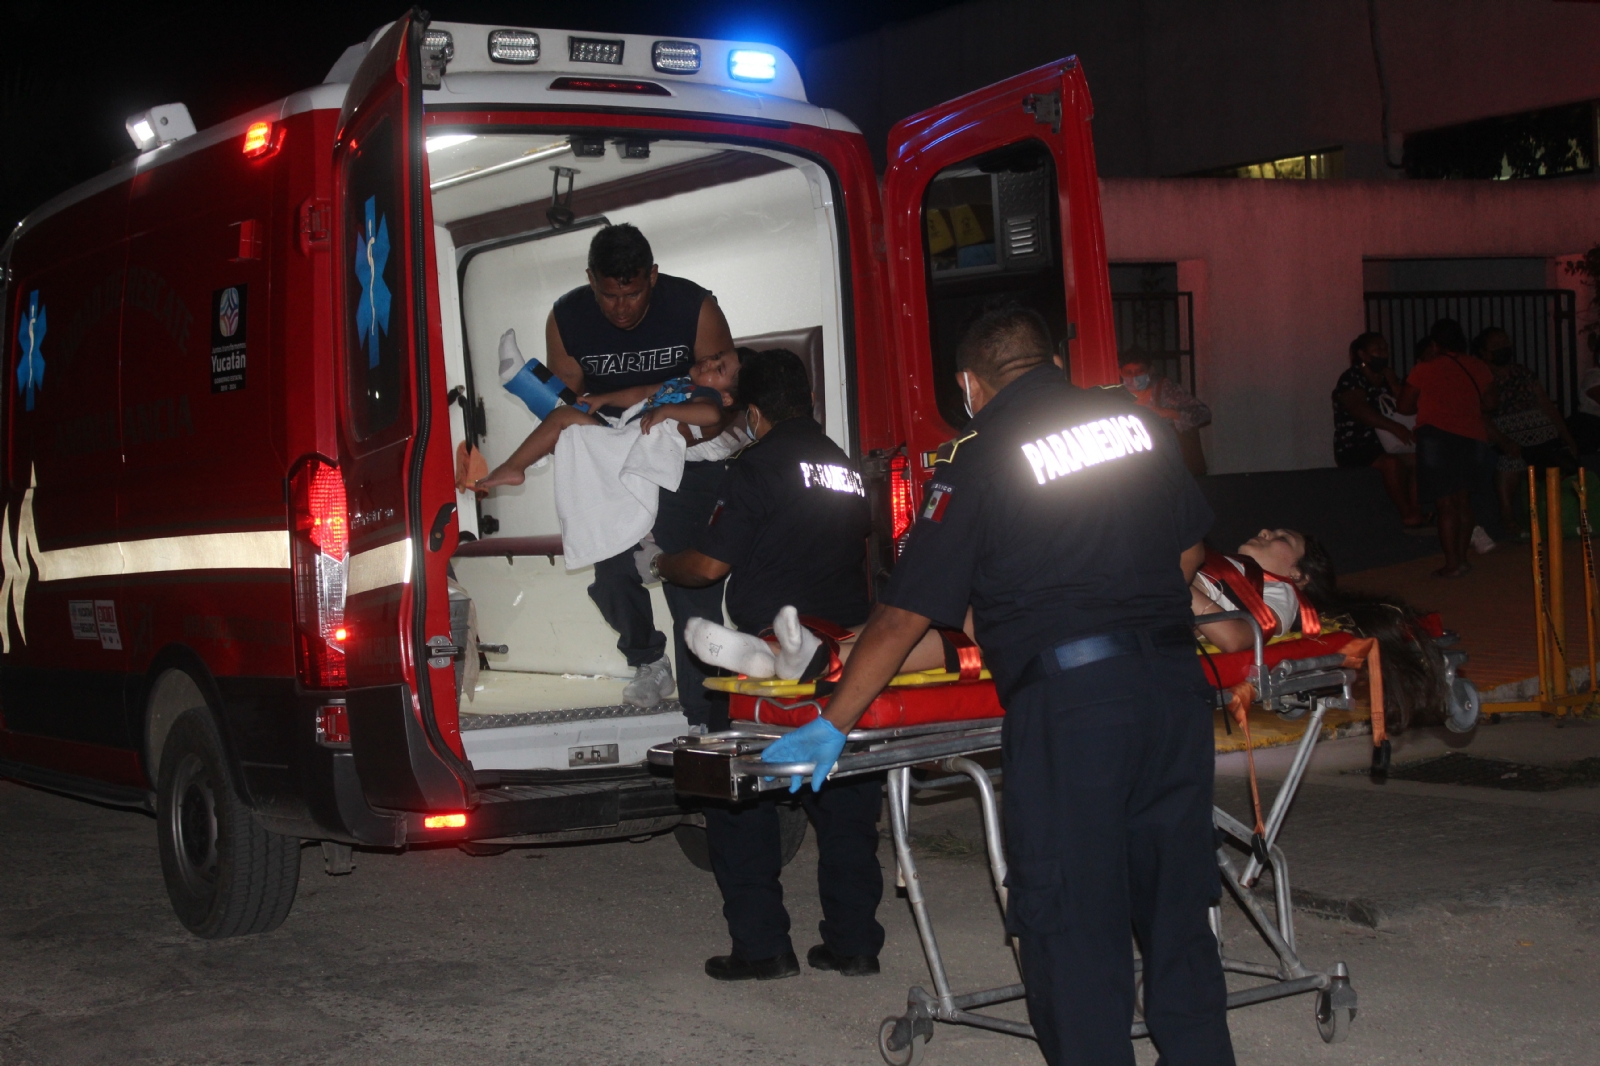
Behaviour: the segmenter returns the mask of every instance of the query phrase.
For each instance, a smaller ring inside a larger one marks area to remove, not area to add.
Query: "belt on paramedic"
[[[1191,626],[1177,624],[1146,630],[1131,630],[1076,639],[1048,648],[1028,662],[1009,692],[1014,695],[1027,687],[1052,676],[1105,660],[1144,652],[1190,650],[1195,647],[1195,636]]]

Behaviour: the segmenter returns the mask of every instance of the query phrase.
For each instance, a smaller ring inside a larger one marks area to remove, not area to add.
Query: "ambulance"
[[[1052,63],[909,118],[894,127],[881,180],[860,131],[842,114],[808,103],[796,63],[767,44],[431,22],[413,13],[347,50],[321,84],[201,131],[179,103],[131,117],[134,156],[30,213],[0,250],[6,366],[0,401],[0,776],[156,816],[164,880],[179,919],[195,935],[215,938],[273,930],[292,909],[304,845],[319,841],[330,872],[348,871],[352,848],[452,843],[482,851],[514,843],[649,837],[684,820],[669,781],[648,772],[647,747],[686,731],[675,703],[640,710],[619,698],[628,670],[587,592],[589,570],[566,570],[548,468],[484,500],[458,490],[457,458],[475,448],[493,467],[537,424],[498,380],[497,341],[512,328],[525,355],[543,357],[544,320],[557,296],[580,283],[595,227],[630,221],[650,238],[661,269],[713,290],[740,344],[793,349],[812,373],[817,420],[863,467],[879,517],[872,565],[886,573],[915,512],[937,448],[966,422],[952,360],[959,329],[990,301],[1017,300],[1044,314],[1079,384],[1116,380],[1115,349],[1086,81],[1074,59]],[[655,590],[658,627],[670,616]]]

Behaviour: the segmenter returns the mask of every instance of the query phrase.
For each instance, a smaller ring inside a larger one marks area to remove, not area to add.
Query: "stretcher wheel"
[[[1457,676],[1449,688],[1446,725],[1450,731],[1458,733],[1470,732],[1478,724],[1481,706],[1480,694],[1476,687],[1469,679]]]
[[[928,1037],[914,1031],[912,1021],[904,1016],[884,1018],[878,1034],[878,1046],[881,1055],[888,1066],[915,1066],[923,1060]]]
[[[1355,1014],[1355,1007],[1332,1006],[1332,991],[1325,990],[1318,993],[1315,999],[1315,1015],[1319,1034],[1325,1043],[1340,1043],[1347,1039],[1350,1026]]]

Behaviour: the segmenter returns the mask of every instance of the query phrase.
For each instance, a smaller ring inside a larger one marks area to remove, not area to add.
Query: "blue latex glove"
[[[762,761],[772,763],[816,763],[811,783],[814,791],[819,791],[828,774],[834,766],[846,743],[846,736],[821,716],[811,722],[782,737],[762,751]],[[790,793],[798,792],[803,782],[802,776],[795,775],[791,777]]]

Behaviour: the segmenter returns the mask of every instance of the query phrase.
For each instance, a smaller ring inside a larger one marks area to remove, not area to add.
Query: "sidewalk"
[[[1439,611],[1447,628],[1457,631],[1470,658],[1464,670],[1485,696],[1501,685],[1538,676],[1530,550],[1528,544],[1502,544],[1487,556],[1472,556],[1473,572],[1461,579],[1440,579],[1431,574],[1443,564],[1439,555],[1341,576],[1341,584],[1348,589],[1399,596],[1421,609]],[[1576,540],[1564,544],[1565,609],[1569,667],[1587,667],[1588,660],[1581,550]]]

